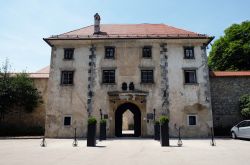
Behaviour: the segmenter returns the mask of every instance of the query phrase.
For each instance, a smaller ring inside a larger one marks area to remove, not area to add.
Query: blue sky
[[[250,0],[151,0],[78,0],[0,0],[0,61],[1,65],[8,57],[13,71],[21,71],[25,70],[29,72],[34,72],[50,64],[50,47],[41,39],[54,34],[58,34],[93,24],[93,16],[97,11],[101,16],[101,23],[162,23],[200,33],[214,36],[217,38],[223,34],[224,29],[234,23],[239,23],[246,20],[250,20]]]

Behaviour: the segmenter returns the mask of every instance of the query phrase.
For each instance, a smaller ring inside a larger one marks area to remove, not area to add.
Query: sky
[[[0,0],[0,62],[1,66],[8,58],[12,72],[19,72],[23,71],[30,72],[34,72],[50,64],[50,56],[51,48],[43,40],[43,38],[77,29],[86,26],[93,24],[93,15],[98,12],[101,17],[101,23],[109,24],[110,23],[115,24],[162,23],[184,29],[203,34],[207,34],[213,36],[217,39],[224,34],[224,29],[235,23],[240,23],[243,21],[250,20],[250,0]]]

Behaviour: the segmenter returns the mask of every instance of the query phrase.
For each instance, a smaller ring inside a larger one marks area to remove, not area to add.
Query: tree
[[[4,116],[4,115],[11,107],[11,106],[13,99],[12,89],[10,83],[11,85],[11,79],[10,75],[9,70],[10,67],[7,58],[5,62],[2,67],[1,69],[0,67],[0,120],[3,120]]]
[[[13,109],[19,109],[19,113],[20,115],[22,111],[31,112],[40,104],[38,103],[42,103],[42,98],[39,91],[34,87],[33,81],[29,78],[28,74],[24,73],[13,74],[9,73],[9,65],[7,59],[4,65],[0,71],[0,105],[1,119],[3,119],[5,114],[12,110]]]
[[[224,31],[225,35],[216,40],[212,46],[212,49],[208,58],[208,63],[209,67],[213,70],[227,71],[228,70],[236,71],[243,70],[250,70],[250,21],[246,21],[239,24],[234,24],[232,25]]]
[[[242,95],[239,100],[240,106],[240,110],[242,115],[247,118],[250,118],[250,94],[244,94],[246,95]]]

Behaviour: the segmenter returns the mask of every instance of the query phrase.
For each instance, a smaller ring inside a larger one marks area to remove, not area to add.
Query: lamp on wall
[[[209,102],[209,100],[207,96],[205,101],[208,102]]]

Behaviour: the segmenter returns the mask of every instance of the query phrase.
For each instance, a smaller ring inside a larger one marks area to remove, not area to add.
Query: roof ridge
[[[175,27],[167,24],[163,24],[166,26],[180,30],[188,32],[194,33],[198,35],[198,34],[202,34],[201,33],[197,33],[192,31],[180,28]]]
[[[58,35],[66,35],[64,34],[68,33],[80,30],[88,27],[92,26],[94,25],[91,25],[87,26],[73,30],[60,34]]]

